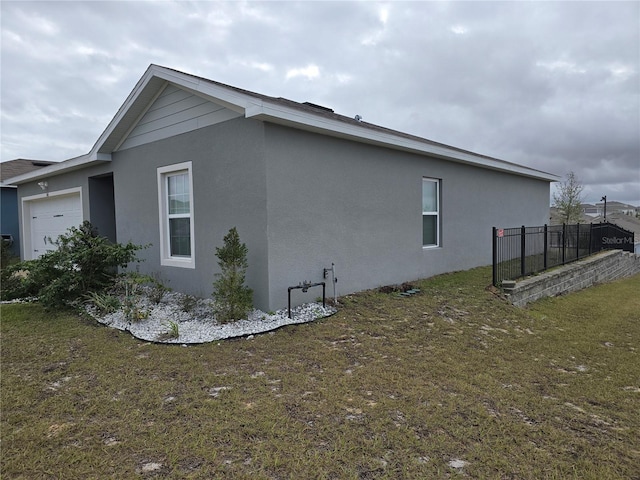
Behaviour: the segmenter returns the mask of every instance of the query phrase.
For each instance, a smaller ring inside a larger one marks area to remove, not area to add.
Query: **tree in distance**
[[[557,190],[553,195],[553,205],[558,211],[563,223],[570,224],[574,224],[579,223],[582,217],[583,188],[584,188],[573,171],[571,171],[567,174],[567,178],[558,186]]]

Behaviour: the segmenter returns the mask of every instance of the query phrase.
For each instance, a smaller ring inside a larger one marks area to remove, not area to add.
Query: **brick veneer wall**
[[[524,306],[528,303],[543,297],[554,296],[579,290],[596,284],[610,281],[634,275],[640,273],[640,256],[620,250],[609,250],[574,263],[545,272],[539,275],[527,278],[516,282],[513,288],[503,288],[504,292],[511,303],[517,306]]]

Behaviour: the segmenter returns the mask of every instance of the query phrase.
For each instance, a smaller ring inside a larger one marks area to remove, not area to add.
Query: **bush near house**
[[[8,244],[3,241],[0,241],[0,269],[4,269],[5,267],[9,265],[10,260],[11,256]]]
[[[114,284],[118,267],[124,268],[130,263],[137,261],[136,252],[144,247],[131,243],[123,244],[113,243],[100,235],[90,222],[85,221],[81,226],[70,228],[66,234],[60,236],[56,242],[58,249],[47,252],[38,259],[20,262],[2,270],[2,287],[1,296],[3,300],[30,297],[38,297],[45,308],[52,308],[74,306],[88,293],[102,291]]]
[[[225,244],[221,247],[216,247],[216,255],[219,259],[218,264],[222,270],[221,274],[216,274],[217,280],[213,283],[214,289],[213,295],[216,301],[214,312],[218,321],[222,323],[245,318],[253,306],[252,299],[253,291],[244,285],[246,270],[248,266],[247,256],[248,250],[245,244],[241,243],[237,229],[233,226],[223,240]]]

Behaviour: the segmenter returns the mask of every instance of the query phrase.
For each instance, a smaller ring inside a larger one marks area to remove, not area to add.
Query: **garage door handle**
[[[45,236],[44,235],[43,240],[43,241],[46,246],[47,242],[47,237]]]
[[[56,217],[63,217],[63,214],[56,214],[58,215],[53,215],[54,219]]]

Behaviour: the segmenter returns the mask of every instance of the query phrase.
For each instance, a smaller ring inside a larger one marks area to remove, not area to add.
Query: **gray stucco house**
[[[249,248],[248,285],[253,288],[255,307],[268,311],[286,306],[288,286],[322,281],[323,269],[335,264],[339,295],[491,263],[491,226],[542,225],[548,220],[550,182],[559,180],[555,175],[448,146],[337,114],[327,108],[254,93],[156,65],[150,66],[88,154],[10,179],[18,188],[23,258],[34,258],[51,247],[46,240],[87,218],[106,236],[117,241],[153,245],[141,253],[141,271],[159,275],[171,288],[200,296],[210,296],[217,265],[214,249],[233,225]],[[294,304],[312,300],[322,292],[314,289],[305,294],[295,289]]]

